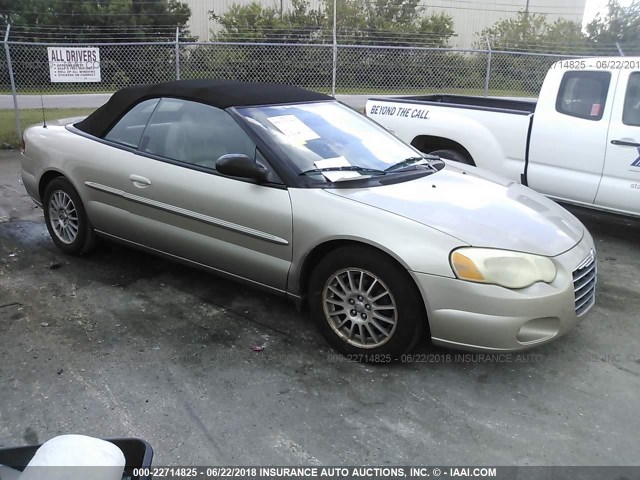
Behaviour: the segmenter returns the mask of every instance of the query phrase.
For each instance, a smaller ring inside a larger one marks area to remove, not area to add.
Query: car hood
[[[341,188],[326,190],[332,194],[369,205],[410,219],[450,235],[472,246],[497,248],[555,257],[575,246],[584,236],[584,226],[574,216],[554,202],[526,187],[491,173],[472,167],[462,167],[449,164],[436,173],[414,180],[387,185],[355,189]]]

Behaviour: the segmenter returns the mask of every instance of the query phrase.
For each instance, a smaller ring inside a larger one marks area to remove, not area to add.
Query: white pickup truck
[[[547,74],[537,101],[449,95],[435,95],[369,99],[366,105],[366,115],[424,152],[470,164],[492,171],[529,186],[553,198],[570,203],[640,217],[640,57],[610,57],[560,61],[554,64]]]

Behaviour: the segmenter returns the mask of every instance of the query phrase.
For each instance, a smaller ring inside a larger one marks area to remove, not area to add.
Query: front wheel
[[[311,312],[320,330],[332,346],[342,353],[348,355],[358,355],[366,361],[395,359],[412,348],[420,338],[426,323],[426,317],[423,301],[413,281],[405,269],[381,253],[366,247],[343,247],[328,254],[318,265],[313,273],[310,283],[309,299]]]
[[[95,233],[90,223],[80,197],[69,181],[61,176],[52,180],[46,187],[43,200],[43,209],[47,228],[56,246],[65,253],[76,255],[81,255],[89,251],[94,243]]]

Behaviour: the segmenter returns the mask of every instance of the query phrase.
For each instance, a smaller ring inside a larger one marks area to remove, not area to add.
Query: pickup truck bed
[[[420,96],[381,98],[371,98],[367,103],[366,112],[368,116],[423,152],[433,152],[437,155],[471,164],[498,172],[511,179],[520,182],[524,164],[528,129],[530,122],[531,111],[535,108],[537,102],[495,98],[446,95]],[[462,158],[457,158],[449,155],[453,150]]]

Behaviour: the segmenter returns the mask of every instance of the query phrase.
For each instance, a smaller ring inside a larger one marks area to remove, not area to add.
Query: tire
[[[68,180],[62,177],[57,177],[46,186],[43,201],[43,209],[47,228],[53,241],[59,249],[68,254],[81,255],[91,250],[95,241],[95,234],[82,202],[77,192]]]
[[[308,295],[311,314],[325,338],[336,350],[355,359],[372,363],[382,363],[398,359],[400,355],[411,350],[421,337],[427,322],[423,300],[413,280],[405,269],[383,254],[371,248],[347,246],[334,250],[321,260],[311,276]],[[389,293],[378,298],[384,291]],[[348,281],[350,275],[352,284]]]
[[[475,166],[473,161],[465,155],[456,150],[444,149],[436,150],[428,153],[432,155],[438,156],[442,158],[452,160],[464,164],[468,165]]]

